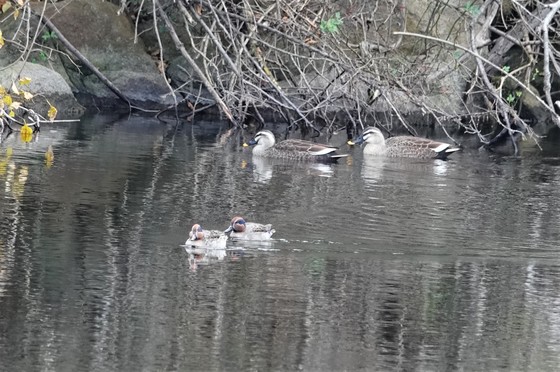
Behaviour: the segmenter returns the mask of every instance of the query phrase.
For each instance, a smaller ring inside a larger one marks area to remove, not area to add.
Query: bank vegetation
[[[300,129],[303,135],[347,130],[349,137],[369,124],[384,127],[387,131],[404,130],[414,133],[419,124],[432,125],[447,133],[453,128],[475,137],[479,143],[489,148],[501,141],[510,139],[515,151],[518,138],[531,138],[536,142],[551,129],[560,125],[560,56],[559,19],[560,1],[437,1],[297,0],[113,0],[118,16],[127,17],[134,30],[134,43],[142,42],[151,54],[172,99],[158,114],[171,112],[190,120],[195,113],[216,109],[237,128],[256,123],[259,127],[268,121],[283,121],[292,129]],[[62,58],[93,72],[118,99],[133,108],[143,110],[142,104],[136,104],[75,46],[50,18],[56,11],[47,11],[46,3],[0,0],[4,19],[11,17],[18,20],[17,33],[0,39],[18,50],[18,59],[30,62],[34,51],[62,54]],[[64,5],[77,0],[47,3],[55,9],[64,9]]]

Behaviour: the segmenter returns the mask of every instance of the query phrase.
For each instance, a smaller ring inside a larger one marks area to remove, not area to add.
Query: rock
[[[21,100],[25,107],[31,109],[46,118],[49,107],[49,103],[56,107],[59,113],[58,118],[63,117],[75,117],[79,116],[83,113],[84,109],[76,100],[70,87],[60,74],[46,67],[32,63],[17,62],[0,71],[0,84],[8,90],[15,81],[17,87],[17,82],[20,78],[27,77],[31,79],[31,83],[21,88],[34,95],[33,99],[26,101]]]
[[[101,0],[65,0],[47,7],[47,15],[60,32],[78,50],[136,106],[144,108],[163,108],[174,103],[164,79],[157,68],[156,61],[146,53],[143,43],[139,38],[135,44],[134,26],[124,14],[119,15],[117,6]],[[111,91],[85,66],[74,57],[72,62],[62,59],[69,77],[80,97],[90,97],[85,102],[108,108],[126,105]]]

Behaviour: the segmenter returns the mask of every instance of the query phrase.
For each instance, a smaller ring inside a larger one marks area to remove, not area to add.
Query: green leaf
[[[322,20],[320,24],[320,27],[321,31],[331,33],[335,33],[339,32],[339,28],[343,23],[339,12],[336,12],[334,16],[327,20]]]
[[[479,6],[472,3],[473,2],[468,2],[465,6],[465,10],[470,14],[473,16],[477,16],[478,15],[480,11],[480,7]]]
[[[515,97],[510,93],[506,98],[506,101],[510,104],[511,104],[515,101]]]
[[[52,39],[56,39],[58,38],[57,34],[53,31],[49,32],[50,31],[45,31],[42,35],[41,37],[43,41],[43,42],[47,42],[47,41]]]

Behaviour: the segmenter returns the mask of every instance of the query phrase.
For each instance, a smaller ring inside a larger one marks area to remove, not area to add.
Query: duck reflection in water
[[[244,256],[244,250],[237,248],[220,249],[210,248],[193,248],[185,247],[185,250],[188,256],[189,267],[191,271],[196,271],[199,267],[208,265],[226,260],[231,261],[236,261],[240,259]]]
[[[418,178],[428,177],[431,175],[439,177],[445,177],[451,166],[448,161],[440,160],[439,159],[428,161],[420,159],[395,158],[375,157],[369,157],[363,156],[361,172],[362,177],[367,184],[376,184],[380,182],[384,179],[390,180],[395,179],[405,179],[409,177]]]
[[[280,172],[288,172],[292,174],[297,171],[300,174],[307,174],[313,176],[326,177],[330,177],[334,174],[333,163],[321,163],[313,162],[309,163],[301,162],[296,163],[280,159],[257,157],[253,157],[251,162],[253,171],[253,180],[257,183],[268,184],[272,178],[275,168]]]
[[[194,271],[197,270],[200,265],[207,265],[214,261],[221,261],[227,256],[226,249],[221,249],[198,247],[200,248],[185,247],[185,251],[187,252],[188,256],[189,268]]]

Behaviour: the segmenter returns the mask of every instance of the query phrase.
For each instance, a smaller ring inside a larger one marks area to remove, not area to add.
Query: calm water
[[[223,128],[210,122],[176,127],[147,120],[97,116],[74,124],[45,127],[35,143],[22,144],[15,135],[0,144],[0,370],[9,371],[303,370],[308,371],[349,370],[453,371],[509,370],[552,371],[560,367],[560,157],[552,151],[527,151],[522,158],[498,158],[468,150],[448,161],[365,161],[359,149],[350,150],[354,156],[332,166],[256,161],[234,141],[224,146],[215,143]],[[209,229],[225,229],[231,216],[241,214],[249,220],[274,224],[277,232],[273,242],[230,245],[227,250],[186,252],[182,246],[194,221]],[[45,163],[44,152],[52,144],[56,156],[51,167]],[[332,142],[345,143],[340,135]]]

